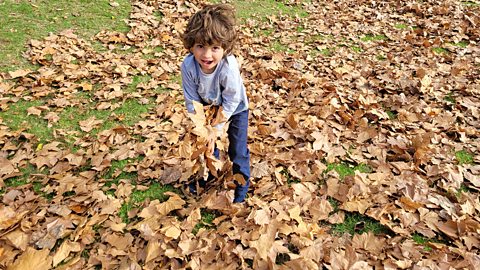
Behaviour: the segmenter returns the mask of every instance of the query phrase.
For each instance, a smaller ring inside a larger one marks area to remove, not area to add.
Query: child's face
[[[200,65],[203,72],[209,74],[214,72],[217,65],[224,56],[224,49],[218,44],[213,44],[207,45],[205,44],[195,43],[191,50],[196,60]]]

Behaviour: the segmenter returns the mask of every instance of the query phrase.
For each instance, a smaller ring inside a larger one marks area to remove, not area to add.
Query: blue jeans
[[[247,145],[248,125],[248,117],[249,111],[247,110],[232,116],[229,121],[230,121],[229,127],[227,131],[229,142],[228,155],[233,164],[233,175],[238,174],[243,175],[247,185],[242,185],[235,180],[236,185],[234,199],[234,203],[244,201],[250,184],[250,152]]]
[[[233,175],[238,174],[243,175],[247,185],[242,185],[236,181],[235,182],[236,186],[234,196],[234,203],[240,202],[244,202],[250,183],[250,152],[247,145],[248,125],[248,117],[249,111],[247,110],[232,116],[231,115],[229,127],[227,131],[229,142],[228,155],[233,164]],[[190,192],[196,193],[196,183],[192,182],[189,186]],[[207,182],[203,178],[198,180],[199,186],[201,187],[205,187]],[[214,148],[214,155],[218,160],[219,156],[219,152],[218,148]],[[214,177],[210,174],[208,180],[212,180]]]

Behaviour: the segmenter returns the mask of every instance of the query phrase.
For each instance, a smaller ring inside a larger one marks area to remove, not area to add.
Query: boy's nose
[[[212,51],[210,49],[206,49],[204,52],[204,56],[206,57],[210,57],[212,55]]]

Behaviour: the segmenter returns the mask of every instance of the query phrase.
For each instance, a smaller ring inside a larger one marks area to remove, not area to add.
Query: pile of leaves
[[[105,269],[216,269],[222,267],[227,269],[370,269],[381,267],[400,269],[479,268],[480,228],[480,158],[479,154],[480,106],[480,26],[479,7],[452,0],[432,1],[283,1],[287,5],[303,7],[309,15],[292,17],[280,14],[266,18],[254,17],[242,21],[236,54],[242,65],[242,71],[250,100],[249,146],[252,158],[252,187],[245,204],[232,204],[231,176],[225,152],[219,162],[211,154],[211,128],[204,113],[189,117],[184,107],[180,83],[170,79],[179,74],[179,65],[186,54],[179,39],[189,17],[206,3],[197,1],[134,1],[127,33],[101,32],[95,37],[106,49],[100,52],[94,50],[90,41],[80,39],[71,31],[53,34],[42,40],[31,40],[25,56],[40,67],[37,71],[21,70],[0,74],[0,109],[5,112],[19,100],[42,100],[45,104],[29,108],[27,112],[53,128],[58,121],[60,113],[70,107],[86,108],[93,102],[96,110],[112,111],[130,98],[153,107],[132,126],[117,126],[94,134],[90,132],[103,122],[93,117],[79,123],[80,130],[54,129],[54,140],[43,143],[24,129],[12,130],[0,118],[0,187],[4,189],[0,211],[0,266],[10,269],[83,269],[99,266]],[[196,196],[181,192],[187,180],[205,175],[208,170],[221,172],[213,186]],[[4,182],[18,176],[30,165],[36,169],[25,186],[6,187]],[[337,234],[333,229],[358,216],[364,219],[355,223],[351,233]],[[149,81],[138,84],[135,91],[124,91],[136,75],[149,75]],[[137,174],[135,183],[127,180],[109,181],[124,172]],[[172,188],[161,196],[148,196],[149,191],[164,185]],[[122,171],[108,172],[115,161],[131,161]],[[348,168],[366,167],[344,176],[336,169],[341,165]],[[469,162],[460,162],[454,154],[460,151],[471,154]],[[276,51],[269,47],[277,41],[288,49]],[[378,233],[365,228],[372,222],[382,228]],[[91,93],[91,99],[81,99],[77,93]],[[207,213],[214,217],[208,223],[204,220]],[[228,142],[218,141],[223,150]]]

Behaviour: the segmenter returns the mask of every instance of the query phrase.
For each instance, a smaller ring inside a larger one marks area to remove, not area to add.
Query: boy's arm
[[[237,108],[242,100],[242,96],[245,89],[239,71],[232,70],[229,72],[224,74],[223,78],[221,78],[224,89],[222,92],[222,103],[223,111],[224,115],[227,120],[230,118]]]
[[[245,92],[245,88],[242,81],[239,70],[229,70],[229,72],[225,73],[221,78],[222,85],[224,86],[224,90],[222,92],[222,108],[223,114],[225,121],[218,124],[214,127],[217,129],[218,134],[222,134],[224,125],[230,118],[236,110],[242,101],[242,96],[247,95],[243,92]]]
[[[182,85],[185,102],[186,107],[188,112],[191,113],[195,113],[194,104],[193,106],[193,101],[202,102],[202,100],[197,91],[197,85],[195,84],[193,79],[190,73],[185,70],[183,65],[182,64],[181,71],[182,81]]]

